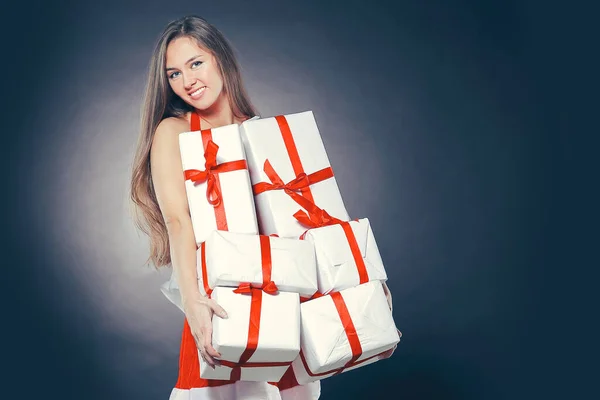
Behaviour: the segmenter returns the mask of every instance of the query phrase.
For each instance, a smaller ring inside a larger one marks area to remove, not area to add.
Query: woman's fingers
[[[222,318],[228,318],[228,316],[224,309],[214,301],[215,300],[210,299],[207,304],[208,304],[214,313],[218,316]]]
[[[217,359],[221,357],[221,355],[212,345],[212,328],[206,328],[203,343],[205,352],[215,361],[215,364],[219,365],[219,360]]]
[[[207,350],[203,348],[200,352],[201,355],[204,360],[210,367],[214,369],[217,364],[216,360],[212,357],[205,351]]]
[[[196,309],[195,322],[192,327],[192,332],[201,357],[210,367],[214,369],[216,365],[220,364],[219,359],[221,355],[212,345],[212,313],[222,318],[228,318],[227,314],[224,309],[213,300],[211,299],[203,299],[202,306]]]
[[[203,329],[204,334],[199,334],[193,333],[194,341],[195,339],[196,346],[202,358],[210,367],[214,369],[216,364],[216,360],[209,354],[206,348],[206,337],[210,338],[212,334],[205,334],[208,333],[206,329]],[[215,350],[210,346],[213,351]]]

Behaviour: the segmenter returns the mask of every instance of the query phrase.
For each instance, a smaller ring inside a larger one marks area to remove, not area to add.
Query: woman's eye
[[[192,68],[194,68],[201,65],[203,63],[200,61],[196,61],[192,63]]]
[[[173,72],[173,73],[169,75],[170,80],[171,79],[173,79],[180,73],[178,72]]]

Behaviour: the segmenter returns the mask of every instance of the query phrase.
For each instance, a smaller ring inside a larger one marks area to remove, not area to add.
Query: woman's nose
[[[184,74],[183,79],[184,83],[184,87],[187,89],[191,89],[196,83],[197,80],[192,76],[188,76],[187,78]]]

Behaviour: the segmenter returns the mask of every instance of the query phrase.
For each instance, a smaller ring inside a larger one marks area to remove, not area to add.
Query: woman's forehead
[[[188,37],[179,37],[170,42],[167,47],[166,56],[166,60],[168,64],[171,63],[175,64],[184,63],[190,59],[188,58],[195,56],[208,57],[212,54],[207,49],[199,45],[196,39]]]

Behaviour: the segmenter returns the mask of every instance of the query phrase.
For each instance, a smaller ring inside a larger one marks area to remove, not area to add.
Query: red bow
[[[317,228],[330,225],[338,224],[342,222],[341,220],[331,216],[324,210],[315,206],[307,209],[308,213],[301,210],[297,211],[293,216],[302,224],[310,228]]]
[[[252,287],[251,283],[247,282],[240,283],[237,288],[232,292],[236,293],[247,294],[252,292],[252,290],[261,290],[267,293],[272,295],[278,293],[278,288],[276,284],[272,281],[268,281],[259,287]]]
[[[254,185],[254,191],[256,195],[265,191],[272,190],[284,189],[286,193],[293,197],[296,193],[298,191],[308,187],[311,183],[307,174],[303,172],[298,175],[295,179],[285,184],[276,172],[268,160],[266,160],[263,169],[269,179],[270,179],[271,183],[265,182],[260,182]]]
[[[217,207],[221,204],[221,193],[216,181],[216,174],[223,172],[228,172],[237,170],[246,169],[247,165],[245,160],[239,160],[217,164],[217,159],[216,159],[219,146],[211,140],[209,140],[204,154],[205,162],[205,169],[204,171],[192,169],[184,171],[184,176],[186,180],[190,180],[195,183],[200,182],[207,182],[207,187],[206,196],[208,201],[212,206]]]
[[[260,182],[254,185],[254,194],[256,195],[266,191],[282,189],[298,204],[309,213],[300,210],[293,215],[301,223],[312,228],[335,224],[342,221],[331,216],[325,211],[316,206],[313,202],[296,192],[307,188],[312,184],[332,176],[332,172],[330,168],[325,169],[309,175],[303,172],[298,175],[295,179],[285,184],[276,172],[268,160],[266,160],[263,169],[267,176],[271,181],[271,183],[264,182]]]

